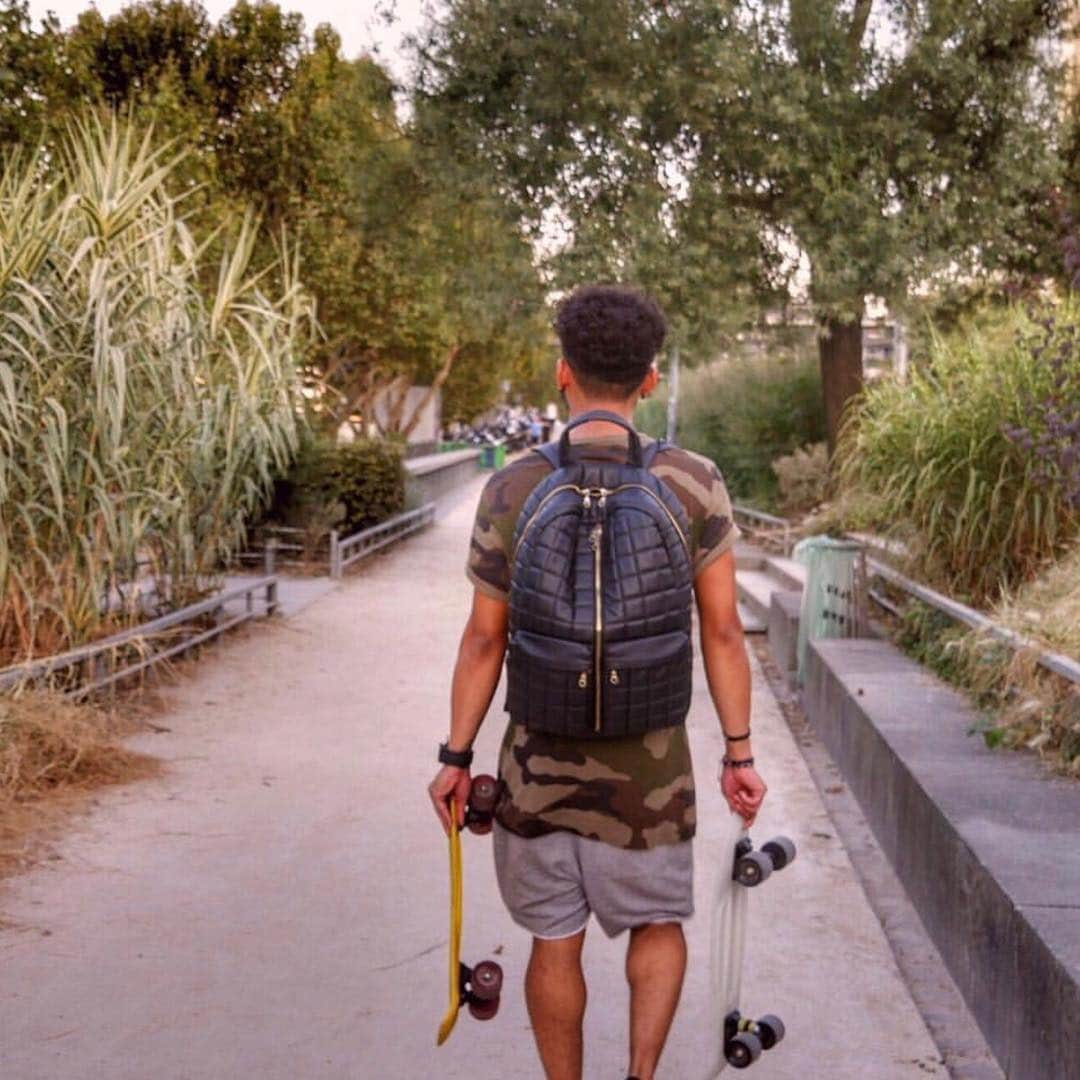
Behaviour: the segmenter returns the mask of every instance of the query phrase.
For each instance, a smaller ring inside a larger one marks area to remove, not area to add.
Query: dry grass
[[[992,614],[995,619],[1040,642],[1048,648],[1080,659],[1080,545],[1077,545],[1063,558],[1038,577],[1005,597]]]
[[[80,807],[89,791],[154,775],[160,771],[160,763],[152,757],[125,748],[118,740],[142,726],[139,721],[107,713],[88,705],[76,705],[55,694],[26,692],[0,699],[0,875],[28,866],[40,851],[42,843],[69,814]]]

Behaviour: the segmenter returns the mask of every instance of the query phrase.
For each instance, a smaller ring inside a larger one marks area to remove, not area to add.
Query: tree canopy
[[[303,282],[315,297],[322,334],[306,358],[314,420],[333,426],[350,417],[372,422],[376,396],[402,405],[407,387],[418,383],[446,390],[450,416],[470,418],[494,401],[503,378],[535,365],[548,341],[543,324],[544,289],[516,214],[486,176],[417,139],[412,124],[398,115],[390,76],[370,57],[346,59],[333,27],[321,25],[308,35],[302,17],[271,2],[240,1],[215,24],[199,4],[176,0],[144,0],[108,17],[89,7],[67,32],[51,17],[35,29],[23,0],[0,0],[0,79],[23,90],[0,103],[0,148],[56,145],[73,118],[89,107],[131,111],[164,142],[173,140],[184,154],[170,181],[187,192],[187,213],[205,235],[253,205],[262,218],[257,261],[270,266],[283,236],[301,251]],[[415,416],[390,407],[391,427],[406,430]]]
[[[536,232],[557,219],[571,238],[559,266],[569,279],[595,272],[596,263],[653,287],[691,325],[726,299],[772,304],[794,286],[804,287],[823,328],[820,351],[831,442],[835,438],[844,404],[861,387],[861,319],[867,294],[897,302],[936,276],[1045,269],[1049,196],[1057,179],[1054,35],[1067,5],[1061,0],[612,0],[453,0],[417,43],[420,98],[461,149],[484,162]]]

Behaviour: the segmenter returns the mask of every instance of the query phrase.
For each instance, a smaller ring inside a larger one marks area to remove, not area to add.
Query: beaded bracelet
[[[744,768],[753,767],[755,762],[753,757],[741,760],[734,760],[725,756],[722,760],[724,766],[734,768]]]

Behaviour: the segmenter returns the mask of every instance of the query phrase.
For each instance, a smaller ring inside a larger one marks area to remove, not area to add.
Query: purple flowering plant
[[[1038,388],[1025,391],[1017,414],[1024,418],[1019,423],[1002,425],[1002,432],[1009,441],[1033,457],[1033,476],[1036,481],[1057,489],[1064,504],[1073,510],[1080,510],[1080,325],[1053,312],[1033,319],[1033,328],[1019,343],[1040,366],[1045,377]],[[1076,252],[1076,273],[1080,285],[1080,247]]]

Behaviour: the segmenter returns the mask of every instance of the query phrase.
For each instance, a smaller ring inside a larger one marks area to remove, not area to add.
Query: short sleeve
[[[508,601],[511,577],[509,554],[512,538],[513,520],[510,524],[510,537],[506,535],[505,513],[500,513],[499,477],[497,473],[485,486],[478,504],[471,536],[466,569],[467,576],[477,589],[493,598]]]
[[[711,461],[705,484],[700,530],[694,563],[696,575],[734,546],[741,533],[734,521],[732,504],[721,473]]]

